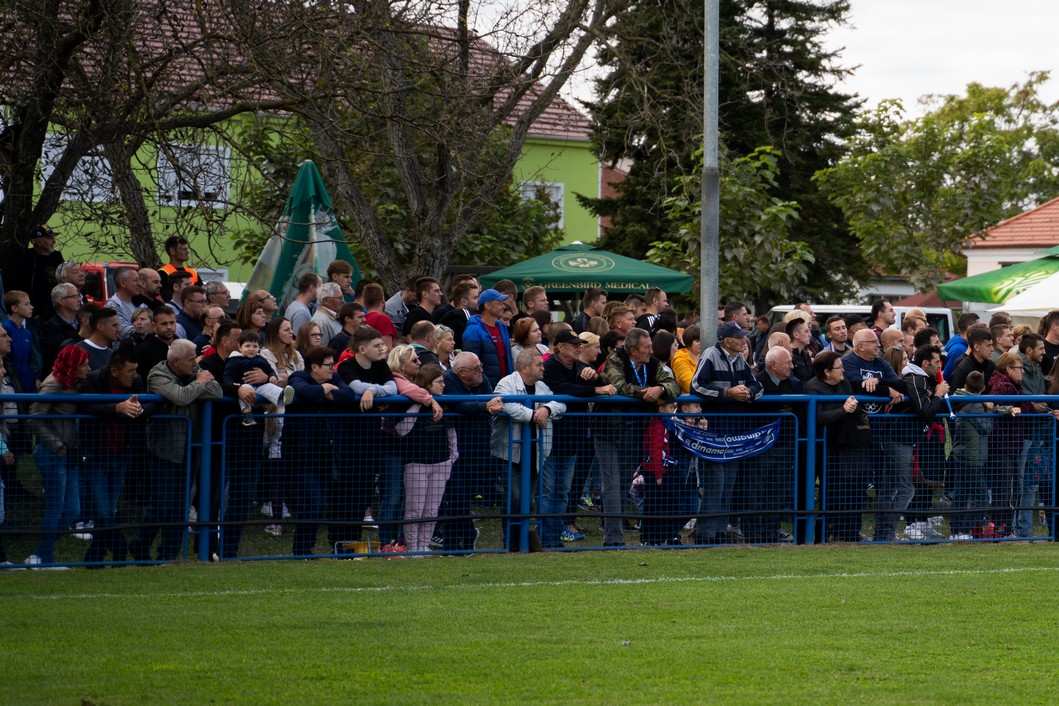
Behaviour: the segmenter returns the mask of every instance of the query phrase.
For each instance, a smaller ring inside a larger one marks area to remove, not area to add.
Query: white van
[[[812,304],[812,309],[822,329],[827,319],[836,315],[844,317],[855,314],[863,318],[870,327],[872,323],[871,317],[871,305],[820,305]],[[952,311],[944,307],[916,307],[921,309],[926,313],[929,326],[936,329],[943,343],[955,332]],[[767,314],[771,325],[781,321],[786,314],[795,308],[792,304],[773,307]],[[904,314],[912,307],[895,306],[896,318],[893,328],[900,328]]]

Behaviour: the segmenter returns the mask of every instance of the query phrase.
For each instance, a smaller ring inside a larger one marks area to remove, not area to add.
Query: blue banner
[[[773,446],[778,437],[780,425],[778,420],[765,426],[737,434],[719,434],[685,422],[673,417],[664,417],[663,422],[670,431],[686,448],[700,458],[714,462],[725,463],[753,457],[763,453]]]

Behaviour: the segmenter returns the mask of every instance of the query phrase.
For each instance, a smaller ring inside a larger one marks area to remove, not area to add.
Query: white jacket
[[[565,404],[553,401],[544,403],[535,400],[533,411],[522,402],[505,402],[501,413],[494,416],[492,420],[491,449],[492,455],[509,461],[509,449],[515,454],[517,463],[522,447],[516,444],[521,438],[524,423],[532,423],[533,412],[543,405],[551,409],[548,424],[539,431],[541,441],[540,462],[549,457],[552,446],[553,421],[567,411]],[[493,391],[498,395],[510,395],[527,394],[527,387],[517,371],[500,380]],[[553,391],[541,380],[535,384],[535,395],[552,395]]]

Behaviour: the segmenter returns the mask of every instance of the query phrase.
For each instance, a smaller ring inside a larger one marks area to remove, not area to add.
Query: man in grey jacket
[[[179,338],[170,345],[166,360],[159,363],[149,372],[148,393],[161,395],[166,401],[157,412],[163,417],[153,419],[148,426],[148,446],[158,460],[156,475],[151,482],[151,495],[138,537],[129,545],[129,552],[136,561],[150,561],[150,548],[160,530],[162,539],[156,556],[159,561],[175,561],[183,544],[187,518],[186,487],[191,468],[188,443],[189,430],[199,429],[199,401],[221,399],[221,386],[209,372],[197,369],[195,344]],[[188,421],[172,418],[175,416],[187,417]]]

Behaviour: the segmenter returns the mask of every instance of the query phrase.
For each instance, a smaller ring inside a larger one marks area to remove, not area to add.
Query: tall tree
[[[563,0],[531,6],[528,10],[500,15],[487,33],[477,34],[472,26],[484,7],[469,0],[436,0],[412,4],[349,0],[329,3],[330,9],[315,9],[312,22],[303,22],[282,46],[259,42],[256,35],[295,12],[249,13],[240,11],[239,0],[232,0],[233,17],[242,30],[252,60],[269,80],[270,91],[300,101],[296,111],[312,135],[313,157],[324,174],[337,209],[347,214],[353,226],[349,235],[364,244],[384,285],[396,290],[410,272],[439,275],[479,217],[510,188],[511,174],[532,125],[553,101],[609,19],[618,0]],[[378,200],[373,195],[385,192],[389,198]]]
[[[195,131],[191,139],[199,143],[209,138],[201,132],[246,112],[290,107],[290,100],[262,94],[259,79],[240,59],[241,49],[232,36],[224,3],[166,2],[159,0],[48,0],[41,2],[7,2],[0,6],[4,43],[0,56],[0,115],[5,123],[0,143],[0,185],[5,195],[0,206],[0,264],[6,264],[15,250],[25,247],[36,225],[49,222],[64,200],[75,202],[90,230],[79,235],[102,249],[128,252],[145,264],[159,264],[151,224],[158,211],[153,186],[145,188],[136,175],[156,175],[155,165],[142,164],[141,147],[157,145],[161,155],[183,131]],[[195,185],[197,180],[180,163],[171,165],[179,182]],[[274,4],[264,0],[249,0],[266,12]],[[98,189],[100,180],[111,184],[109,189]]]
[[[842,153],[841,140],[851,132],[856,100],[834,89],[834,83],[848,72],[837,64],[838,55],[823,48],[820,39],[829,26],[843,22],[848,10],[847,0],[723,0],[721,6],[720,124],[729,167],[764,145],[779,152],[778,173],[769,191],[779,201],[797,203],[801,218],[789,224],[787,239],[807,244],[814,251],[815,261],[792,290],[822,298],[839,297],[866,268],[853,247],[840,211],[824,199],[811,179],[816,170],[832,165]],[[598,154],[607,163],[631,162],[630,172],[616,199],[592,201],[598,213],[612,217],[613,226],[604,237],[606,245],[626,254],[641,255],[654,242],[679,241],[678,226],[665,218],[664,201],[681,193],[680,180],[695,168],[692,156],[702,143],[702,13],[700,5],[663,0],[657,3],[631,5],[617,15],[599,59],[610,72],[597,83],[597,98],[591,106]],[[754,292],[759,300],[793,292],[760,287]],[[736,237],[740,231],[722,232],[722,250],[726,239]]]
[[[966,239],[1001,220],[1059,195],[1059,103],[1048,104],[1040,98],[1040,86],[1048,80],[1048,73],[1033,73],[1027,81],[1005,89],[969,84],[965,95],[934,97],[931,111],[919,118],[906,119],[900,102],[888,101],[862,116],[846,157],[833,167],[820,172],[816,178],[829,198],[844,211],[869,261],[888,272],[907,272],[918,289],[926,290],[943,280],[945,273],[965,268],[960,252]]]

